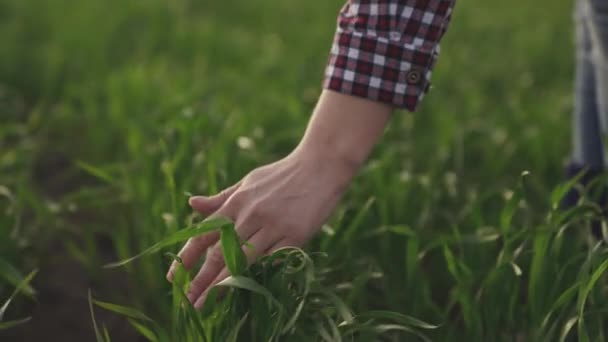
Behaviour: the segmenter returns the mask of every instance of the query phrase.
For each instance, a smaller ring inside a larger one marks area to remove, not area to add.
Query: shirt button
[[[407,84],[412,85],[418,85],[420,82],[422,78],[422,76],[421,71],[417,70],[410,70],[406,75],[406,80]]]

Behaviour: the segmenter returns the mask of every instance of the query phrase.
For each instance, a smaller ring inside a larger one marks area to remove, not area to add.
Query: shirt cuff
[[[389,37],[370,36],[358,31],[347,31],[339,30],[335,36],[326,70],[323,84],[324,88],[346,94],[378,101],[406,109],[412,112],[416,110],[424,95],[429,91],[431,72],[439,52],[439,44],[416,46],[412,44],[404,44],[396,37],[395,42]]]

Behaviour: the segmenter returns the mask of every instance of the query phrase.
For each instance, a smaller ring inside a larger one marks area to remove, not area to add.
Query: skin
[[[391,107],[385,104],[324,89],[319,99],[304,135],[297,147],[287,156],[275,162],[255,169],[234,185],[213,196],[194,196],[189,199],[190,207],[204,215],[228,217],[235,222],[236,230],[242,241],[248,241],[254,248],[242,247],[250,264],[260,257],[282,247],[289,246],[301,247],[315,235],[331,214],[353,178],[370,153],[375,144],[382,135],[391,112]],[[213,232],[190,239],[179,253],[186,268],[190,269],[206,252],[206,259],[198,274],[193,278],[187,297],[195,308],[201,309],[210,288],[227,277],[229,273],[224,262],[219,241],[219,233]],[[167,272],[167,280],[172,281],[175,262]]]

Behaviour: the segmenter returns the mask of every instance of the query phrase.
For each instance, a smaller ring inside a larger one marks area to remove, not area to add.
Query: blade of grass
[[[355,316],[356,319],[378,319],[391,320],[405,326],[409,326],[417,328],[430,330],[439,328],[442,325],[436,325],[428,323],[413,317],[396,312],[391,311],[379,310],[372,310]]]
[[[13,266],[4,259],[0,258],[0,276],[17,288],[24,278],[22,274]],[[27,283],[22,289],[23,293],[28,296],[32,296],[35,294],[35,290]]]
[[[579,181],[583,177],[587,170],[584,170],[571,179],[567,182],[556,187],[552,192],[550,197],[551,199],[551,204],[553,209],[557,209],[559,207],[559,203],[569,190],[573,188]]]
[[[580,282],[577,282],[563,292],[553,304],[551,308],[548,312],[543,321],[541,325],[541,331],[549,323],[551,315],[559,308],[564,305],[568,302],[574,299],[577,293],[577,291],[580,285]]]
[[[96,339],[97,342],[104,342],[103,336],[100,331],[98,327],[94,312],[91,291],[89,288],[88,293],[88,299],[90,315],[92,320],[94,330]]]
[[[124,260],[104,265],[104,268],[116,268],[127,264],[141,257],[157,252],[163,248],[170,246],[176,243],[184,241],[192,237],[196,236],[216,230],[232,224],[230,220],[226,218],[214,218],[212,219],[206,220],[193,226],[178,231],[172,234],[136,255]]]
[[[108,173],[101,169],[90,164],[86,163],[82,161],[76,161],[76,166],[93,176],[108,183],[112,184],[115,182],[114,180]]]
[[[111,337],[110,339],[109,333],[106,326],[104,324],[103,328],[103,332],[104,340],[107,342],[111,342]]]
[[[134,320],[129,318],[128,321],[134,328],[136,330],[143,336],[152,342],[158,342],[159,340],[155,333],[153,331],[142,324]]]
[[[342,299],[332,292],[324,289],[321,292],[334,306],[337,312],[342,319],[344,321],[340,324],[348,324],[350,323],[355,319],[350,309],[346,305]]]
[[[241,247],[241,243],[233,225],[226,225],[221,228],[220,240],[222,251],[226,265],[232,276],[233,275],[241,275],[245,270],[247,266],[247,259]]]
[[[100,301],[92,298],[93,303],[98,306],[102,308],[121,315],[134,319],[146,321],[151,321],[153,320],[140,311],[136,309],[111,303]]]
[[[272,303],[276,306],[282,311],[283,307],[281,303],[277,301],[270,291],[261,285],[256,281],[254,279],[242,276],[230,276],[219,283],[215,286],[220,286],[237,288],[246,290],[264,296],[268,302]]]
[[[38,270],[34,270],[28,274],[17,286],[11,295],[0,308],[0,321],[2,321],[4,317],[4,315],[10,304],[17,294],[27,287],[31,281],[35,276],[37,274]]]
[[[226,340],[228,342],[237,342],[238,340],[238,336],[241,329],[247,319],[250,313],[246,313],[231,330],[229,335]]]
[[[31,317],[26,317],[26,318],[15,320],[0,322],[0,330],[4,330],[9,329],[16,326],[26,323],[31,320]]]

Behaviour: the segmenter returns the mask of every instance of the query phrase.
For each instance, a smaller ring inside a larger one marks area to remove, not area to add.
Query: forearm
[[[334,161],[345,168],[349,172],[355,173],[367,158],[377,141],[381,137],[392,110],[391,106],[375,101],[343,94],[329,90],[324,90],[313,113],[305,134],[297,150],[301,150],[307,153],[311,153],[323,160]]]

